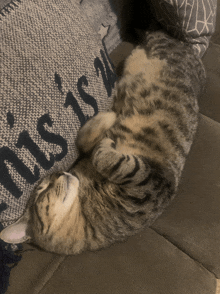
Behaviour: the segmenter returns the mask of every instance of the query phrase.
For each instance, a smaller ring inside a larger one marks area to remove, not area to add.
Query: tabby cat
[[[203,86],[205,79],[205,73],[202,63],[199,58],[194,55],[192,47],[182,42],[172,38],[162,31],[148,33],[144,42],[136,47],[125,61],[122,76],[118,79],[116,91],[111,111],[98,114],[89,120],[80,130],[76,142],[81,155],[73,165],[69,172],[59,172],[46,177],[35,190],[32,200],[22,218],[2,232],[1,238],[10,243],[19,243],[29,239],[45,250],[62,254],[77,254],[85,250],[97,250],[123,240],[151,224],[161,213],[175,195],[187,155],[190,149],[197,126],[198,107],[197,98]]]

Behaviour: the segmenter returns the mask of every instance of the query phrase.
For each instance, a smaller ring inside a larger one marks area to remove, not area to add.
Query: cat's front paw
[[[116,116],[115,112],[100,112],[95,116],[93,117],[85,123],[85,125],[80,129],[77,137],[76,142],[77,147],[81,152],[86,153],[92,150],[97,143],[102,139],[106,131],[113,126],[116,120]]]

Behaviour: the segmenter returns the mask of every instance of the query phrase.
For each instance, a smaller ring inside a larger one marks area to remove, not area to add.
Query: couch
[[[173,202],[151,227],[147,228],[137,235],[130,238],[124,243],[117,244],[99,252],[86,252],[77,256],[61,256],[36,249],[27,244],[23,245],[24,251],[21,261],[11,271],[7,294],[71,294],[206,294],[215,294],[217,289],[217,283],[220,278],[220,1],[218,0],[218,9],[216,31],[211,40],[210,45],[203,59],[207,72],[207,83],[204,92],[199,101],[200,108],[199,127],[189,156],[187,160],[178,193]],[[132,49],[132,45],[128,43],[122,43],[109,55],[116,66]]]

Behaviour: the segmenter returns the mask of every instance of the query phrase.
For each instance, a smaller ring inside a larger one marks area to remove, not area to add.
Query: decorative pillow
[[[92,26],[97,32],[104,33],[104,40],[107,51],[109,54],[118,46],[121,41],[119,26],[117,14],[117,4],[121,1],[115,0],[81,0],[80,3],[82,9],[86,14]]]
[[[153,6],[156,18],[161,25],[166,28],[168,32],[175,37],[184,38],[187,42],[192,43],[196,53],[202,57],[208,47],[210,38],[214,32],[215,28],[217,5],[217,0],[151,0],[152,6]]]
[[[74,141],[80,126],[84,124],[87,119],[99,111],[103,111],[110,107],[112,92],[116,77],[111,63],[101,39],[91,26],[80,8],[79,1],[71,0],[60,1],[52,0],[48,1],[36,0],[14,0],[2,9],[0,15],[1,26],[0,31],[1,38],[0,49],[2,53],[0,99],[1,103],[0,120],[0,223],[5,227],[14,221],[22,215],[31,192],[39,180],[47,174],[59,170],[68,170],[77,156]]]

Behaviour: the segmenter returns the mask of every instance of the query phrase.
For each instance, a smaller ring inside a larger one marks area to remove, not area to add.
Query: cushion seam
[[[65,261],[66,257],[67,256],[60,255],[62,256],[58,255],[51,261],[51,263],[45,267],[42,271],[40,275],[41,276],[36,279],[36,283],[32,283],[35,284],[32,286],[31,293],[36,294],[40,293],[44,288],[46,285],[50,280],[54,274],[58,269],[63,262]]]
[[[156,228],[151,227],[152,231],[153,230],[162,237],[164,238],[170,243],[183,253],[186,255],[192,260],[196,263],[202,268],[212,275],[217,279],[218,278],[215,273],[211,271],[207,268],[206,267],[202,262],[196,259],[192,256],[174,241],[167,235],[159,232]]]

